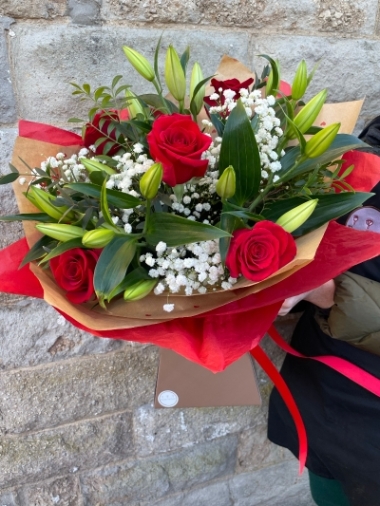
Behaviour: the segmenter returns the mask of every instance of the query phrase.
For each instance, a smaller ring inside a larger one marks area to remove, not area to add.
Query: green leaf
[[[232,111],[225,125],[221,147],[219,165],[220,175],[228,166],[232,165],[236,174],[236,192],[233,201],[240,205],[253,199],[257,195],[261,176],[261,165],[259,153],[254,133],[242,102],[239,99],[236,106]]]
[[[0,185],[7,184],[11,183],[18,179],[19,175],[19,173],[15,173],[13,172],[0,177]]]
[[[53,239],[47,236],[44,236],[36,242],[25,256],[20,264],[19,269],[21,268],[30,262],[36,260],[40,258],[46,254],[46,249],[52,246],[57,244],[57,241],[51,240]]]
[[[266,94],[267,96],[275,94],[275,96],[278,89],[279,91],[280,77],[278,63],[269,56],[265,54],[258,55],[264,58],[270,63],[271,67],[271,73],[272,77],[271,78],[272,80],[270,88],[266,90]]]
[[[163,35],[161,35],[156,46],[154,58],[154,70],[156,77],[157,83],[158,83],[160,88],[162,88],[159,73],[158,62],[159,54],[162,38]]]
[[[9,162],[9,167],[12,173],[20,174],[19,173],[19,172],[17,168],[13,165],[10,163]]]
[[[127,270],[136,252],[136,238],[129,235],[115,237],[103,250],[96,265],[94,276],[94,288],[101,302],[110,295],[113,290],[123,281]]]
[[[309,219],[295,231],[293,235],[298,236],[304,235],[309,232],[321,226],[330,221],[338,218],[348,213],[354,209],[362,205],[367,199],[373,195],[372,193],[356,192],[358,193],[348,192],[347,193],[316,195],[310,197],[318,199],[318,203],[313,213]],[[266,219],[271,221],[275,221],[286,212],[305,202],[305,199],[298,197],[294,197],[289,199],[275,202],[267,209],[262,212]]]
[[[226,212],[221,215],[221,227],[227,232],[231,235],[227,237],[220,238],[219,243],[219,247],[222,263],[224,265],[232,237],[232,234],[236,230],[241,228],[245,228],[245,224],[239,217],[231,215]]]
[[[100,201],[100,208],[104,219],[107,224],[114,228],[117,228],[112,219],[109,209],[109,207],[107,195],[107,190],[106,186],[107,180],[104,180],[101,190]]]
[[[114,89],[122,78],[124,76],[120,75],[116,75],[113,79],[111,86],[113,90]]]
[[[73,123],[84,123],[84,120],[80,119],[81,118],[71,117],[73,118],[69,118],[68,121],[68,122]]]
[[[79,248],[83,249],[82,238],[76,238],[63,242],[60,243],[53,249],[43,258],[39,264],[40,265],[44,264],[45,263],[53,258],[58,256],[65,252],[75,248]]]
[[[50,223],[55,221],[51,217],[45,213],[31,213],[27,214],[10,215],[6,216],[0,216],[0,221],[10,222],[19,221],[36,221],[46,223]]]
[[[243,210],[239,211],[234,210],[236,211],[224,211],[223,210],[222,215],[226,214],[232,216],[234,216],[240,218],[244,220],[248,220],[257,222],[265,219],[263,215],[251,213],[248,211]]]
[[[164,106],[163,101],[165,105],[169,110],[171,114],[179,111],[177,106],[172,102],[155,94],[144,94],[137,97],[148,105],[159,111],[161,111],[167,114],[167,111]]]
[[[133,208],[137,206],[142,204],[142,201],[135,197],[131,195],[121,192],[117,190],[106,189],[107,200],[109,204],[121,209],[126,209]],[[101,194],[101,189],[100,185],[88,183],[73,183],[65,185],[65,188],[69,188],[90,197],[92,197],[100,200]]]
[[[229,233],[214,226],[193,221],[168,213],[161,212],[152,214],[149,220],[148,229],[145,236],[148,243],[156,246],[161,240],[166,243],[168,247],[174,247],[195,242],[204,241],[221,238],[229,235]]]
[[[181,56],[180,60],[185,76],[187,67],[190,57],[190,48],[188,45],[187,47]]]
[[[304,173],[312,170],[318,165],[323,165],[332,162],[348,151],[359,148],[367,147],[368,145],[353,135],[343,134],[338,134],[331,145],[330,148],[317,158],[309,159],[299,164],[296,169],[292,170],[292,169],[300,155],[300,148],[297,146],[288,151],[281,160],[282,169],[276,173],[280,176],[282,182],[285,182]]]

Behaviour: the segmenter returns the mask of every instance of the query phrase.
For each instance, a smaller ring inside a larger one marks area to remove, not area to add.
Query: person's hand
[[[334,303],[335,285],[334,279],[329,281],[317,288],[313,290],[291,297],[285,300],[279,311],[278,315],[283,316],[287,314],[296,304],[302,300],[305,300],[310,302],[321,308],[328,308],[332,307]]]

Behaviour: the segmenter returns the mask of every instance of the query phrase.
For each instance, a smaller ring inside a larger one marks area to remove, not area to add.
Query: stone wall
[[[10,506],[178,506],[256,506],[306,506],[312,504],[305,477],[298,478],[295,458],[266,441],[266,408],[270,385],[264,375],[258,371],[263,397],[263,407],[153,410],[153,401],[158,355],[155,347],[92,337],[72,327],[43,302],[26,298],[0,295],[0,504]],[[237,57],[252,68],[262,64],[256,54],[267,53],[281,60],[285,79],[290,79],[300,58],[305,58],[310,65],[321,62],[310,92],[328,86],[330,101],[351,100],[367,96],[358,127],[380,112],[378,0],[181,0],[0,0],[0,173],[6,173],[17,129],[17,119],[22,118],[65,126],[69,117],[84,114],[82,106],[71,97],[70,81],[109,84],[114,74],[121,73],[129,84],[142,85],[125,60],[120,46],[128,44],[152,58],[158,37],[164,32],[163,50],[172,42],[181,51],[190,43],[194,60],[198,60],[207,73],[211,73],[224,53]],[[0,246],[4,247],[22,235],[21,225],[0,224]],[[16,210],[10,188],[0,187],[0,213],[9,214]],[[294,320],[286,317],[281,323],[282,331],[290,335]],[[266,344],[278,365],[282,355]]]

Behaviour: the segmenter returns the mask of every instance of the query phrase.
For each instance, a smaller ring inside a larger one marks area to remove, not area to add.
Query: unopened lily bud
[[[137,97],[131,90],[127,89],[125,93],[126,98],[128,99],[127,102],[127,107],[129,114],[130,119],[136,118],[136,116],[140,114],[141,115],[145,116],[144,108],[142,106],[138,98]]]
[[[335,123],[323,129],[317,133],[310,139],[306,143],[304,154],[309,158],[315,158],[323,154],[330,146],[338,133],[340,127],[340,123]]]
[[[28,198],[36,207],[49,216],[54,219],[58,221],[62,220],[67,221],[75,217],[74,213],[71,212],[67,213],[69,208],[66,206],[55,206],[52,202],[56,200],[56,197],[35,186],[31,186],[28,193]],[[63,218],[64,214],[66,216]]]
[[[292,85],[292,98],[295,100],[299,100],[304,94],[306,90],[308,83],[307,72],[307,68],[305,60],[302,60],[298,66]]]
[[[168,49],[166,54],[165,71],[165,80],[169,91],[176,100],[180,102],[184,100],[186,92],[186,79],[184,71],[182,67],[180,59],[176,51],[171,44]]]
[[[151,65],[147,59],[135,50],[127,46],[123,46],[123,50],[127,58],[131,64],[140,75],[147,80],[151,82],[155,80],[155,73]]]
[[[155,197],[157,193],[162,180],[163,174],[163,168],[161,163],[155,163],[144,173],[140,180],[140,191],[144,198],[150,200]]]
[[[327,89],[321,91],[308,102],[299,112],[294,119],[294,123],[303,135],[312,126],[320,112],[326,100],[327,96]],[[296,138],[296,133],[290,128],[287,134],[288,138],[291,139]]]
[[[158,281],[155,279],[150,280],[141,280],[131,286],[124,291],[124,300],[129,301],[136,301],[141,299],[147,296],[152,290],[156,285]]]
[[[219,196],[224,200],[230,198],[235,195],[236,189],[236,174],[234,168],[230,165],[224,170],[216,184],[216,191]]]
[[[318,203],[318,199],[311,199],[283,214],[276,222],[279,225],[285,230],[290,233],[291,233],[301,226],[311,215],[314,211]]]
[[[92,248],[103,248],[112,240],[115,235],[115,233],[111,230],[100,228],[85,232],[82,238],[82,243],[85,247]]]
[[[195,89],[200,82],[204,79],[202,71],[200,65],[196,62],[193,67],[191,76],[190,85],[190,100],[194,102],[195,106],[195,114],[199,114],[203,107],[203,101],[205,94],[205,85],[201,86],[201,87],[195,95],[194,94]]]
[[[55,224],[41,223],[36,225],[36,227],[41,233],[59,241],[65,242],[72,239],[79,238],[83,236],[85,232],[81,227],[77,227],[72,225],[62,224]]]
[[[100,171],[102,171],[110,175],[112,175],[116,173],[117,172],[113,168],[109,167],[105,164],[93,159],[84,158],[80,158],[80,162],[86,169],[89,174],[93,172]]]

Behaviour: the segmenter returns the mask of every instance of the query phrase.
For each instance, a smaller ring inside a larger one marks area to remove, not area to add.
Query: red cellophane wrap
[[[276,370],[259,346],[260,340],[270,328],[284,299],[310,290],[337,276],[354,265],[380,254],[380,236],[375,233],[358,231],[330,222],[312,261],[289,276],[264,289],[202,313],[202,308],[195,310],[193,315],[183,318],[166,319],[160,322],[156,319],[141,320],[141,325],[130,328],[120,328],[120,316],[111,313],[108,319],[119,323],[113,329],[111,324],[102,329],[98,324],[93,328],[80,322],[74,317],[67,314],[51,295],[46,299],[72,324],[97,336],[121,339],[154,344],[171,349],[189,359],[215,372],[220,371],[249,351],[264,368],[280,390],[294,418],[300,439],[300,464],[302,468],[306,458],[307,441],[302,421],[290,393]],[[46,297],[40,283],[28,266],[18,270],[21,260],[28,250],[27,239],[23,239],[0,251],[0,291],[36,297]],[[354,163],[355,167],[348,182],[359,191],[370,191],[380,178],[380,167],[379,158],[371,154],[360,152],[351,152],[344,155],[345,163],[342,169]],[[81,138],[75,134],[53,127],[36,123],[20,121],[20,137],[46,143],[59,144],[63,152],[75,152],[81,145]],[[342,369],[348,369],[347,376],[358,382],[353,369],[348,364],[326,363],[343,373]],[[380,384],[373,376],[365,378],[361,384],[375,393]],[[98,322],[106,316],[78,306],[77,311],[88,312],[94,322]]]

